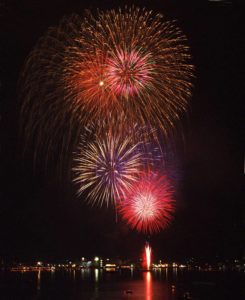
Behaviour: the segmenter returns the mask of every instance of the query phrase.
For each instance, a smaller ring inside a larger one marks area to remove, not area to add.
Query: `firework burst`
[[[172,215],[174,211],[174,207],[173,192],[171,187],[166,177],[160,177],[155,174],[151,173],[149,174],[145,174],[134,186],[125,198],[125,200],[120,203],[119,208],[119,212],[121,215],[123,220],[125,220],[130,227],[140,232],[148,233],[152,233],[157,232],[166,227],[172,219]]]
[[[80,149],[76,156],[75,161],[76,166],[74,168],[75,175],[74,182],[78,184],[78,193],[79,195],[87,191],[88,201],[92,204],[97,204],[101,206],[104,204],[108,205],[112,203],[114,206],[121,196],[130,191],[133,185],[138,179],[142,171],[143,163],[144,161],[140,142],[132,145],[132,137],[128,136],[125,140],[119,137],[116,137],[108,133],[101,137],[97,136],[95,140],[88,142],[87,137],[83,138],[85,140],[81,144]]]
[[[37,157],[40,151],[49,154],[58,143],[62,158],[71,144],[76,143],[84,127],[92,120],[109,127],[113,127],[121,119],[127,120],[120,127],[131,128],[136,122],[141,126],[150,126],[161,129],[163,133],[167,135],[186,108],[191,92],[191,80],[193,68],[190,64],[190,56],[185,36],[173,22],[168,22],[162,15],[156,15],[144,9],[132,8],[127,8],[123,10],[102,12],[98,11],[97,16],[92,16],[89,12],[85,18],[74,15],[64,18],[57,27],[50,28],[44,37],[42,37],[28,58],[20,80],[22,103],[22,130],[28,144],[34,144]],[[102,127],[98,126],[98,135]]]

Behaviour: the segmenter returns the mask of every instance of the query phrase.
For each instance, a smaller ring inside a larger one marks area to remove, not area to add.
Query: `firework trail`
[[[57,27],[50,28],[46,34],[39,41],[27,60],[20,79],[22,106],[21,114],[22,118],[22,133],[26,140],[26,144],[34,145],[35,157],[43,156],[39,153],[45,153],[46,157],[55,153],[54,149],[59,148],[60,158],[64,157],[69,149],[76,144],[83,129],[91,120],[104,126],[98,125],[97,130],[99,135],[102,127],[115,127],[119,122],[122,133],[131,128],[136,123],[140,126],[148,126],[158,128],[167,136],[183,112],[187,109],[188,99],[191,94],[191,86],[190,79],[194,70],[190,63],[190,56],[185,37],[181,31],[173,22],[168,22],[162,15],[155,15],[147,10],[132,7],[128,8],[103,12],[98,11],[96,17],[87,12],[86,17],[82,18],[76,15],[64,18]]]
[[[153,173],[149,173],[142,176],[142,177],[134,186],[119,206],[119,212],[121,215],[123,220],[125,220],[130,227],[144,233],[155,233],[168,226],[173,217],[174,208],[173,191],[166,177],[164,176],[160,177]]]
[[[152,261],[152,250],[149,243],[146,243],[145,248],[145,256],[144,258],[146,262],[146,266],[147,270],[150,270]]]

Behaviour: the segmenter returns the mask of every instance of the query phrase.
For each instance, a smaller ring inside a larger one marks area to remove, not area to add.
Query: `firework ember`
[[[173,216],[174,208],[173,192],[168,180],[165,176],[160,177],[154,173],[150,173],[143,176],[140,181],[135,184],[132,189],[125,198],[119,206],[119,211],[122,217],[122,219],[126,221],[128,225],[140,232],[148,233],[152,233],[157,232],[166,227],[170,222]]]

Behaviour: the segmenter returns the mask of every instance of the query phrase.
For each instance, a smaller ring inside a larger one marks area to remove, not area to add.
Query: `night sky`
[[[17,81],[26,58],[40,36],[51,26],[57,25],[62,16],[74,13],[82,14],[85,8],[93,10],[97,8],[115,8],[121,5],[132,3],[163,13],[169,19],[176,19],[188,38],[195,67],[194,93],[190,103],[188,118],[184,123],[185,143],[179,143],[176,156],[178,163],[178,174],[177,209],[174,222],[166,231],[150,237],[155,257],[177,260],[193,257],[211,260],[217,258],[235,258],[244,256],[244,202],[245,198],[244,181],[244,108],[242,70],[244,73],[244,61],[242,12],[230,3],[217,1],[163,1],[92,1],[58,0],[24,0],[20,1],[0,0],[0,51],[1,147],[0,244],[0,258],[23,260],[36,259],[58,260],[97,255],[113,257],[138,257],[147,237],[131,230],[119,220],[115,221],[115,210],[91,208],[75,196],[75,189],[72,184],[69,172],[62,179],[58,178],[53,165],[45,172],[41,167],[33,172],[31,155],[22,156],[23,141],[18,138],[20,105],[18,95]]]

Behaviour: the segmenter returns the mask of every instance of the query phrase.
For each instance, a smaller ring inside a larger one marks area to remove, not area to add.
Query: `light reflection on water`
[[[37,290],[39,291],[41,287],[41,273],[40,269],[37,273]]]
[[[94,271],[95,278],[95,282],[98,283],[99,279],[99,271],[100,270],[96,269]]]
[[[152,300],[152,276],[151,272],[146,272],[144,275],[146,290],[146,300]]]
[[[192,299],[200,300],[220,300],[233,299],[240,300],[239,293],[242,288],[241,279],[242,274],[237,274],[206,272],[192,272],[175,269],[166,269],[144,272],[128,270],[113,272],[106,272],[100,269],[88,270],[83,269],[79,271],[72,270],[68,271],[58,271],[48,272],[42,271],[17,273],[19,272],[6,272],[0,273],[0,299],[47,299],[58,300],[72,299],[77,300],[79,299],[92,300],[175,300],[184,299],[183,295],[191,295]],[[233,276],[235,284],[231,284],[229,276]],[[221,281],[220,287],[215,283]],[[232,297],[226,298],[227,293]],[[223,283],[229,278],[225,284]]]
[[[32,273],[37,279],[36,282],[37,293],[38,299],[42,299],[42,294],[46,294],[48,290],[55,289],[51,287],[58,287],[64,289],[65,286],[67,290],[72,286],[72,299],[101,300],[119,299],[142,300],[153,300],[157,299],[170,300],[176,300],[172,297],[170,298],[171,291],[168,287],[165,276],[165,271],[149,272],[151,271],[142,272],[131,270],[113,272],[109,272],[99,269],[90,270],[88,269],[82,269],[79,271],[71,270],[66,271],[42,272],[43,282],[41,286],[41,272]],[[65,299],[65,292],[61,295],[52,295],[53,299]],[[26,279],[31,275],[31,273],[26,273]],[[66,296],[70,292],[66,291]],[[163,279],[163,282],[158,281]],[[23,277],[23,283],[25,280]]]

